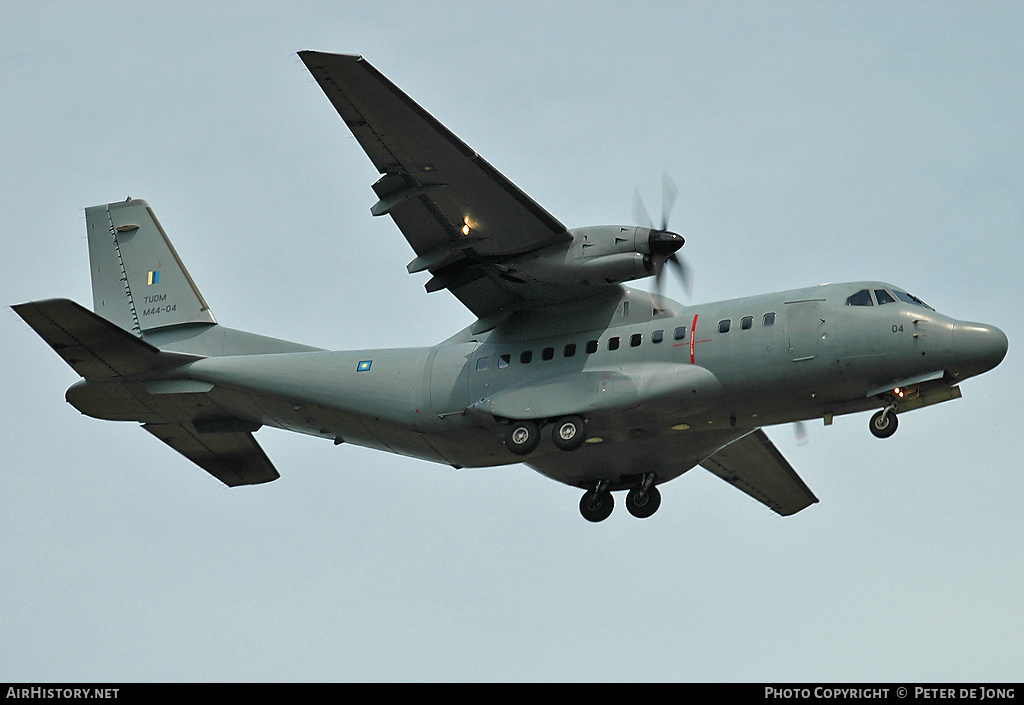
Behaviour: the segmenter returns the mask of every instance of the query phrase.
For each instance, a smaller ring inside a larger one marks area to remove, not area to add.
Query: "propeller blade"
[[[634,189],[633,208],[633,218],[636,223],[651,230],[649,248],[653,261],[660,265],[655,276],[654,293],[660,297],[666,268],[672,265],[676,270],[688,297],[692,296],[692,271],[688,264],[675,253],[685,244],[683,237],[668,230],[669,218],[678,195],[678,187],[668,173],[663,173],[662,186],[662,213],[660,229],[655,229],[649,213],[643,202],[638,186]]]
[[[678,189],[673,180],[669,177],[667,173],[663,173],[662,214],[661,230],[667,230],[669,217],[678,193]]]
[[[802,446],[808,444],[808,434],[805,425],[803,421],[797,421],[794,425],[794,431],[797,445]]]
[[[670,263],[676,267],[680,279],[688,298],[692,295],[693,280],[692,269],[684,260],[676,254],[670,255],[666,264]]]
[[[636,188],[634,193],[633,210],[633,217],[635,222],[643,227],[654,228],[647,210],[643,202],[638,188]]]

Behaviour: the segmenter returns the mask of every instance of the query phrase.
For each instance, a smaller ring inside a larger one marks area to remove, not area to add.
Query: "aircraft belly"
[[[728,429],[719,431],[671,431],[663,433],[628,432],[616,438],[606,439],[599,443],[589,443],[569,454],[553,449],[549,452],[534,454],[527,462],[528,466],[550,478],[569,485],[591,489],[598,481],[606,481],[613,490],[634,486],[645,473],[654,473],[659,484],[668,481],[690,470],[726,444],[749,432],[749,430]]]

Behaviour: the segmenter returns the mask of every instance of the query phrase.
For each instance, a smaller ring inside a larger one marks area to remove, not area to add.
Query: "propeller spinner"
[[[637,188],[634,193],[633,216],[637,223],[650,229],[649,247],[654,263],[658,265],[655,280],[655,293],[660,295],[662,286],[662,277],[666,268],[670,265],[676,269],[688,297],[692,294],[692,271],[688,264],[676,253],[683,245],[685,241],[681,235],[668,230],[668,220],[679,190],[667,174],[663,174],[662,195],[662,214],[661,227],[655,229]]]

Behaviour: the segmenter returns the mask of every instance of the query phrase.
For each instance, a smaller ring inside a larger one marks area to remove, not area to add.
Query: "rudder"
[[[94,305],[94,312],[140,338],[145,331],[190,323],[215,324],[216,320],[147,202],[143,200],[131,200],[86,208],[86,213]]]

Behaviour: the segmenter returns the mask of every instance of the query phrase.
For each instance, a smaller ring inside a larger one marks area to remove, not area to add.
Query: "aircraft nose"
[[[954,347],[961,369],[961,374],[968,376],[978,375],[995,367],[1004,359],[1008,349],[1008,340],[1005,334],[995,326],[970,322],[958,322],[954,329]]]

